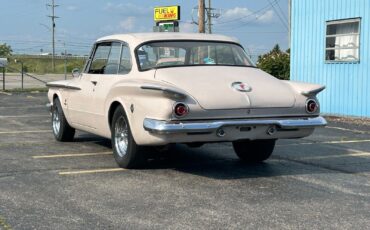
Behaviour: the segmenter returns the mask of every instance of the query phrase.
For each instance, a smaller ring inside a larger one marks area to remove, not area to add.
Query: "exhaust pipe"
[[[221,128],[220,128],[216,131],[216,135],[219,137],[224,137],[226,135],[225,131]]]
[[[277,131],[276,127],[275,126],[271,126],[267,129],[266,133],[271,136],[273,136]]]

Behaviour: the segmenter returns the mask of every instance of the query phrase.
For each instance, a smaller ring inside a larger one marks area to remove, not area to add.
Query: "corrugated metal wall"
[[[321,111],[328,114],[353,116],[370,117],[370,75],[369,71],[370,55],[370,0],[292,0],[291,13],[292,26],[291,37],[291,80],[325,84],[327,88],[319,97],[321,105]],[[325,45],[326,21],[361,17],[360,40],[360,63],[325,63]]]

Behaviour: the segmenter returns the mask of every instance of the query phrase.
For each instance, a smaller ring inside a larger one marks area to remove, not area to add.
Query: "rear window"
[[[167,41],[165,42],[157,42],[147,43],[141,46],[136,49],[136,54],[140,70],[147,70],[151,69],[172,67],[187,66],[214,65],[235,66],[254,66],[246,54],[242,47],[233,43],[219,42],[182,41]]]

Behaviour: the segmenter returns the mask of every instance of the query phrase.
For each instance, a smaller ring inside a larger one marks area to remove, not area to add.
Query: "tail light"
[[[307,99],[306,105],[306,109],[307,113],[315,113],[318,109],[319,106],[317,102],[315,102],[317,101],[313,99],[309,99],[308,101]]]
[[[189,112],[189,109],[187,105],[183,103],[176,103],[174,107],[174,114],[178,117],[182,117],[186,116]]]

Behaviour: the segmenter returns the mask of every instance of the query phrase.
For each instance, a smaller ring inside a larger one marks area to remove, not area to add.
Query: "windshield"
[[[146,70],[150,69],[170,67],[188,66],[211,65],[236,66],[254,66],[243,49],[238,45],[232,43],[220,42],[181,41],[167,41],[165,42],[157,42],[147,43],[141,46],[136,49],[136,54],[140,70]]]

